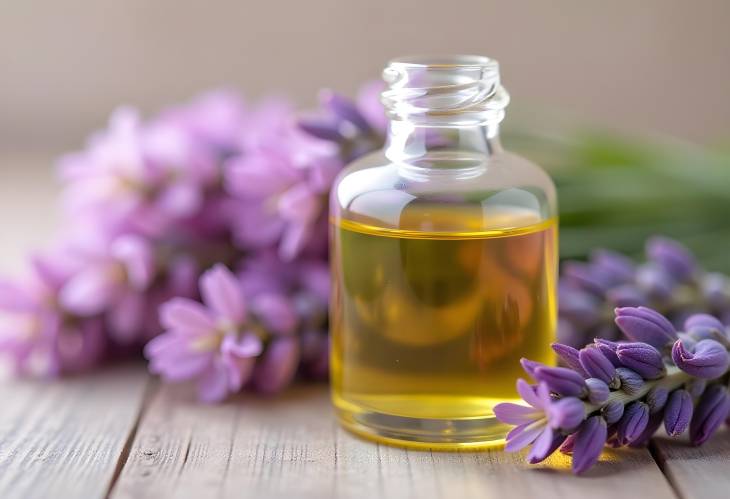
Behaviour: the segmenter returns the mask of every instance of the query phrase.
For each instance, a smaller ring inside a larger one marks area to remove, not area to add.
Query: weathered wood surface
[[[692,446],[684,439],[680,440],[658,437],[653,440],[652,450],[655,458],[681,498],[686,499],[727,499],[730,495],[730,429],[725,428],[700,447]]]
[[[523,463],[523,456],[500,451],[451,453],[406,450],[379,445],[358,439],[338,427],[324,386],[298,386],[280,398],[264,399],[242,396],[222,406],[208,407],[195,403],[186,389],[163,386],[152,398],[142,418],[126,464],[111,494],[114,499],[126,498],[274,497],[431,498],[471,497],[490,498],[565,498],[589,495],[593,499],[623,497],[674,498],[674,493],[647,450],[608,452],[600,464],[585,477],[570,476],[565,458],[557,456],[545,465],[531,468]]]
[[[0,386],[0,495],[3,499],[92,498],[105,497],[117,473],[118,468],[125,459],[125,447],[131,437],[141,409],[148,378],[143,369],[137,366],[118,367],[100,371],[94,375],[54,382],[30,381],[5,381]]]

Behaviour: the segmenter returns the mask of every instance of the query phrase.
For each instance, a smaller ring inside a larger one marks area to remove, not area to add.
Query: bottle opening
[[[459,55],[455,56],[415,56],[398,58],[391,61],[382,74],[389,87],[381,97],[390,118],[394,120],[403,120],[426,126],[464,126],[500,122],[510,98],[500,82],[499,66],[496,60],[481,56]]]

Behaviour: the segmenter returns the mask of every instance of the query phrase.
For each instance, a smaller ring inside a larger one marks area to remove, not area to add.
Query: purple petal
[[[536,388],[531,385],[523,379],[518,379],[516,383],[517,390],[519,394],[525,402],[536,408],[543,408],[542,402],[539,396],[536,392]]]
[[[532,407],[510,403],[498,403],[493,409],[494,413],[498,420],[504,423],[518,426],[527,423],[533,422],[545,416],[543,412]]]
[[[616,369],[616,373],[621,382],[620,388],[630,395],[634,395],[640,392],[645,387],[645,381],[639,374],[630,369],[623,367]]]
[[[239,324],[243,323],[246,317],[246,308],[242,291],[236,278],[223,264],[217,264],[211,269],[205,272],[200,279],[200,286],[203,299],[207,306],[214,310],[219,317],[228,321],[234,324]]]
[[[82,316],[91,316],[100,313],[113,302],[122,283],[120,272],[115,264],[100,264],[90,266],[73,276],[61,289],[59,299],[63,307],[69,311]]]
[[[574,371],[566,368],[558,367],[539,367],[535,369],[535,378],[540,381],[546,384],[550,391],[557,393],[564,396],[580,396],[584,395],[587,389],[583,377]]]
[[[686,390],[680,389],[672,392],[669,396],[664,413],[664,423],[667,433],[671,436],[677,436],[681,434],[688,428],[693,411],[693,403],[692,398]]]
[[[730,399],[727,388],[721,385],[711,385],[703,395],[698,404],[690,425],[690,441],[695,445],[699,445],[705,442],[719,427],[728,417],[730,410]]]
[[[527,455],[527,461],[531,464],[536,464],[541,462],[555,452],[563,443],[566,439],[566,436],[556,432],[549,431],[544,431],[533,445]],[[550,443],[541,441],[549,436],[551,437]]]
[[[551,347],[555,353],[559,356],[560,359],[572,369],[576,371],[584,377],[589,377],[589,375],[584,371],[579,359],[579,351],[575,348],[571,346],[558,343],[552,343]]]
[[[537,421],[516,427],[509,432],[506,438],[505,450],[509,452],[515,452],[533,443],[541,434],[544,430],[549,430],[544,421]]]
[[[663,376],[665,372],[665,368],[661,353],[655,348],[649,344],[637,342],[619,344],[617,348],[616,353],[620,361],[626,366],[639,374],[646,379],[656,379]]]
[[[194,336],[211,334],[210,333],[215,331],[216,325],[207,308],[198,302],[185,298],[175,298],[163,304],[160,308],[160,323],[167,329],[178,331]]]
[[[550,404],[547,408],[547,414],[549,426],[554,429],[558,429],[568,431],[574,430],[586,417],[585,408],[582,401],[573,397],[565,397]]]
[[[696,327],[705,327],[715,329],[722,332],[725,331],[725,327],[722,322],[714,316],[707,314],[694,314],[687,318],[684,323],[684,330],[689,331]]]
[[[711,379],[719,377],[727,371],[730,364],[730,355],[725,347],[719,343],[713,340],[708,339],[700,341],[695,345],[694,352],[691,352],[683,345],[681,340],[677,340],[672,349],[672,358],[675,364],[683,371],[698,378]]]
[[[608,340],[601,338],[596,338],[594,341],[596,346],[612,364],[616,367],[622,367],[623,365],[616,354],[616,350],[619,344],[619,343]]]
[[[577,474],[584,472],[596,463],[604,446],[607,436],[607,426],[604,420],[597,415],[587,419],[576,433],[572,451],[573,452],[572,467],[573,472]]]
[[[588,373],[590,377],[596,378],[607,384],[613,384],[615,373],[615,367],[603,354],[598,348],[592,347],[587,347],[580,350],[579,355],[579,360],[584,370]]]
[[[239,341],[232,335],[226,336],[221,345],[221,358],[220,363],[226,371],[227,385],[227,390],[233,393],[238,392],[241,388],[249,379],[254,368],[255,360],[254,356],[259,354],[262,349],[260,339],[252,334],[246,334]]]
[[[252,300],[251,307],[252,312],[259,318],[267,329],[274,333],[287,334],[293,333],[297,326],[298,320],[296,311],[291,303],[284,295],[272,293],[266,293],[257,296]]]
[[[664,316],[653,310],[645,307],[626,307],[615,309],[616,317],[615,322],[628,338],[634,341],[647,343],[659,349],[661,349],[676,339],[676,331],[671,323]]]
[[[620,443],[624,444],[632,442],[642,434],[648,424],[649,418],[649,408],[644,402],[633,402],[627,406],[621,419],[618,424],[617,430],[618,430],[617,436]]]

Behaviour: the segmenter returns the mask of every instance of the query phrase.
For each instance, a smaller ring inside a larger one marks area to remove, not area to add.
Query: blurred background
[[[446,3],[429,0],[268,2],[159,0],[93,1],[5,0],[0,7],[0,196],[23,196],[25,182],[49,184],[45,198],[29,204],[28,210],[43,210],[52,196],[51,173],[54,155],[80,147],[88,134],[104,124],[111,110],[122,103],[133,104],[150,114],[212,87],[231,86],[253,99],[272,93],[284,93],[303,106],[314,105],[318,89],[328,86],[351,95],[363,81],[378,77],[386,60],[396,55],[416,53],[473,53],[489,55],[501,61],[504,81],[514,100],[508,115],[506,139],[516,150],[548,165],[561,187],[564,256],[580,256],[597,244],[638,252],[645,236],[660,231],[683,239],[711,265],[729,267],[722,243],[727,242],[730,183],[725,143],[730,134],[730,3],[724,0],[562,1],[558,2],[473,0]],[[43,232],[36,225],[26,229],[29,245]],[[17,220],[18,213],[3,213],[0,224]]]

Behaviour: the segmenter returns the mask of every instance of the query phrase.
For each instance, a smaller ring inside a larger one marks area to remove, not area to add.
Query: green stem
[[[667,374],[659,379],[646,381],[640,390],[635,393],[631,394],[619,389],[619,390],[612,391],[607,401],[601,404],[592,404],[589,402],[584,402],[586,414],[590,414],[594,412],[598,411],[609,403],[615,401],[625,405],[634,401],[640,400],[647,395],[652,388],[657,387],[665,388],[670,392],[678,388],[688,381],[693,380],[692,376],[684,372],[675,366],[667,366]]]

